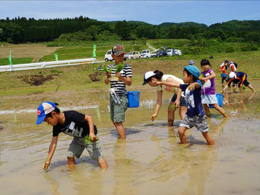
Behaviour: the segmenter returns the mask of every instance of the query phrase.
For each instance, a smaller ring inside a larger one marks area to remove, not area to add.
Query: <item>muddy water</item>
[[[139,108],[128,109],[126,118],[127,138],[126,142],[118,142],[116,132],[109,118],[108,101],[109,97],[107,91],[71,91],[39,94],[32,94],[25,96],[1,97],[0,118],[0,194],[147,194],[260,194],[259,180],[260,170],[260,119],[259,115],[260,103],[259,93],[250,98],[250,92],[247,88],[242,95],[230,93],[225,96],[229,103],[224,106],[230,117],[224,120],[216,111],[212,110],[212,118],[208,119],[211,134],[215,142],[215,147],[208,147],[200,133],[193,129],[187,132],[190,144],[185,146],[179,144],[179,139],[175,134],[180,120],[177,114],[174,128],[166,127],[167,107],[171,94],[164,94],[164,101],[156,122],[150,122],[150,117],[153,112],[156,100],[155,90],[147,87],[141,90],[141,102]],[[76,168],[70,171],[66,164],[66,152],[72,138],[63,134],[60,135],[58,145],[50,167],[48,171],[43,171],[41,167],[46,158],[52,134],[51,127],[46,124],[35,126],[36,115],[35,110],[40,101],[49,100],[59,102],[62,110],[74,109],[92,115],[95,122],[98,127],[104,155],[110,167],[105,171],[100,170],[96,162],[91,160],[86,150],[78,161]],[[253,86],[260,92],[259,82],[254,82]]]

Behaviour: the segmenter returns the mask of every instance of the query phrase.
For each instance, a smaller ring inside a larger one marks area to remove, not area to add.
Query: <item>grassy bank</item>
[[[96,89],[109,88],[103,84],[104,74],[100,76],[101,80],[96,82],[91,81],[88,75],[96,72],[98,64],[94,65],[84,65],[69,67],[64,67],[49,69],[14,72],[6,72],[0,73],[0,84],[1,96],[8,95],[39,93],[58,90],[79,90],[83,88]],[[203,55],[188,55],[159,58],[150,59],[128,60],[127,62],[132,65],[133,75],[133,83],[131,87],[134,88],[141,85],[143,79],[143,75],[146,71],[158,69],[166,73],[175,75],[179,77],[182,77],[183,66],[187,65],[188,61],[191,59],[195,60],[195,64],[198,65],[201,59],[210,57],[205,54]],[[238,70],[240,71],[247,72],[249,80],[253,78],[260,78],[259,70],[260,70],[260,51],[255,51],[253,52],[248,52],[220,53],[216,54],[211,61],[214,70],[217,74],[217,79],[219,79],[218,68],[224,59],[232,60],[238,63]],[[51,76],[51,78],[38,86],[32,85],[25,82],[29,78],[35,76],[35,75],[44,78]],[[66,55],[65,49],[63,54]]]

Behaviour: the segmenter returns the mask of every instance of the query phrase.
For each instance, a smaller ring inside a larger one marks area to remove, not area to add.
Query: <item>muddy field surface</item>
[[[227,194],[260,194],[259,182],[260,168],[260,117],[259,113],[260,105],[260,93],[252,95],[249,89],[243,90],[243,94],[233,93],[226,94],[226,103],[223,107],[230,117],[224,118],[214,110],[211,109],[212,117],[207,119],[210,127],[210,132],[215,142],[215,146],[209,147],[199,132],[193,128],[187,132],[189,145],[179,145],[179,138],[176,133],[180,120],[177,113],[174,127],[167,127],[167,108],[171,94],[164,93],[163,104],[158,117],[153,123],[149,120],[153,113],[156,101],[156,90],[145,86],[141,91],[140,108],[131,108],[127,110],[125,126],[127,133],[126,141],[117,141],[117,133],[110,120],[108,103],[109,99],[108,90],[85,90],[77,91],[73,90],[15,96],[1,97],[0,114],[0,180],[1,194],[115,194]],[[62,110],[74,109],[92,116],[99,132],[103,153],[109,167],[106,171],[100,170],[96,162],[91,159],[86,150],[78,161],[76,168],[72,170],[67,167],[66,152],[72,138],[64,134],[60,134],[57,148],[48,171],[43,171],[42,166],[47,156],[48,149],[52,136],[52,128],[47,124],[35,126],[36,110],[39,102],[49,100],[59,103]],[[260,92],[259,80],[251,83]]]

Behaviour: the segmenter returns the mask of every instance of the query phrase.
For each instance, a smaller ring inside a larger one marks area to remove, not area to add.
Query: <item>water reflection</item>
[[[188,180],[186,189],[181,193],[185,195],[190,194],[205,194],[206,183],[209,176],[210,171],[214,165],[215,163],[216,155],[215,148],[213,147],[208,147],[203,150],[199,152],[193,153],[188,150],[184,151],[183,151],[189,160],[189,166],[185,167],[187,168],[188,176]]]
[[[234,116],[244,114],[250,112],[256,114],[258,113],[259,103],[260,102],[253,98],[257,95],[254,93],[248,94],[244,94],[238,93],[240,94],[235,94],[225,93],[224,100],[225,106],[229,108],[228,109],[230,113],[231,116]]]
[[[79,167],[75,167],[75,170],[71,171],[68,175],[70,179],[70,182],[75,185],[74,186],[73,188],[77,193],[78,194],[92,194],[101,195],[103,191],[103,179],[105,172],[105,170],[90,170],[87,172],[83,170],[85,169],[79,169]]]
[[[221,123],[219,124],[215,124],[219,121],[214,120],[214,122],[212,118],[208,118],[208,121],[207,119],[209,126],[209,128],[210,132],[214,132],[215,134],[219,136],[224,129],[225,126],[228,120],[228,118],[227,117],[223,117],[222,119],[221,117]]]
[[[98,91],[86,93],[86,91],[70,92],[57,92],[57,101],[66,109],[78,109],[92,116],[99,130],[103,144],[102,148],[109,166],[107,172],[102,172],[94,162],[88,157],[83,157],[83,163],[78,163],[74,170],[68,170],[66,162],[64,158],[71,138],[62,135],[55,156],[55,161],[49,171],[43,173],[41,169],[51,137],[51,128],[47,124],[40,126],[35,126],[35,109],[41,100],[50,100],[55,94],[49,93],[24,96],[8,97],[2,99],[1,111],[11,111],[0,115],[0,140],[0,185],[3,194],[128,194],[211,194],[215,188],[219,194],[226,194],[231,191],[222,190],[223,184],[228,189],[233,189],[241,193],[251,189],[255,190],[253,194],[257,194],[259,188],[258,179],[247,180],[250,178],[259,178],[259,173],[259,136],[259,105],[260,95],[242,94],[228,94],[226,98],[229,104],[223,106],[227,111],[236,113],[233,117],[223,118],[216,117],[207,119],[209,124],[213,139],[216,139],[216,145],[212,148],[206,145],[200,133],[193,129],[187,133],[193,132],[189,137],[193,143],[198,142],[202,144],[192,144],[185,146],[179,144],[178,129],[179,121],[175,121],[175,127],[167,127],[167,115],[161,114],[157,122],[150,122],[151,110],[157,100],[152,100],[154,92],[143,90],[141,96],[140,107],[127,110],[126,132],[128,136],[126,142],[115,143],[116,132],[111,124],[107,107],[109,97],[107,91]],[[166,95],[161,112],[167,113],[168,99]],[[17,122],[14,124],[14,112],[13,103],[17,112]],[[11,182],[12,186],[7,189],[6,184]],[[24,180],[29,181],[25,184],[20,182]],[[33,193],[35,189],[42,193]],[[225,174],[232,169],[232,174]]]
[[[48,181],[49,185],[50,183],[51,189],[51,194],[56,195],[60,195],[59,191],[58,193],[59,185],[56,180],[52,178],[50,173],[46,172],[43,174],[46,181]]]
[[[115,167],[113,167],[113,174],[115,183],[113,189],[113,194],[119,194],[117,195],[126,194],[138,194],[138,190],[136,188],[133,183],[134,181],[133,168],[131,163],[131,159],[127,157],[126,150],[126,140],[117,139],[119,141],[115,144],[113,154],[114,155]]]

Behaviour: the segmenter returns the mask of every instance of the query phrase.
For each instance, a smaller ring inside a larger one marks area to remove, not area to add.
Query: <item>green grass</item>
[[[27,94],[30,93],[40,93],[48,91],[54,91],[60,83],[61,85],[59,90],[63,90],[87,88],[93,89],[98,88],[108,88],[104,84],[103,79],[98,82],[92,82],[88,75],[95,72],[99,64],[92,65],[83,65],[68,67],[64,67],[49,69],[14,72],[6,72],[0,73],[0,85],[1,95]],[[238,70],[247,73],[249,82],[253,78],[260,79],[260,51],[249,51],[247,52],[238,51],[230,53],[219,52],[194,55],[194,54],[187,55],[148,59],[128,60],[127,63],[131,64],[133,72],[133,82],[132,87],[141,86],[143,75],[146,71],[157,69],[169,74],[173,74],[179,77],[182,77],[183,66],[188,65],[189,60],[193,59],[198,68],[201,60],[210,56],[214,57],[210,60],[213,69],[219,80],[220,76],[218,71],[219,65],[226,59],[234,61],[238,63]],[[92,42],[85,45],[71,46],[65,46],[55,51],[59,56],[59,60],[87,58],[92,57]],[[33,86],[21,81],[20,76],[27,75],[41,75],[57,74],[54,79],[50,80],[39,86]],[[158,48],[167,44],[173,48],[184,47],[187,43],[188,40],[173,40],[172,42],[165,40],[147,40],[153,47]],[[143,41],[136,42],[132,41],[119,42],[125,47],[127,51],[137,50],[137,47],[140,51],[147,48]],[[97,43],[97,59],[103,60],[106,51],[112,48],[112,42],[101,43]],[[29,63],[33,58],[20,58],[18,59],[13,59],[14,63]],[[40,61],[54,61],[54,53],[49,55],[44,56]],[[8,64],[8,59],[1,59],[6,60],[4,64]],[[110,63],[101,63],[105,65]]]
[[[31,63],[33,59],[34,58],[29,58],[30,57],[26,58],[12,58],[12,64],[18,64]],[[0,59],[0,65],[9,65],[9,60],[7,58],[4,58]]]

